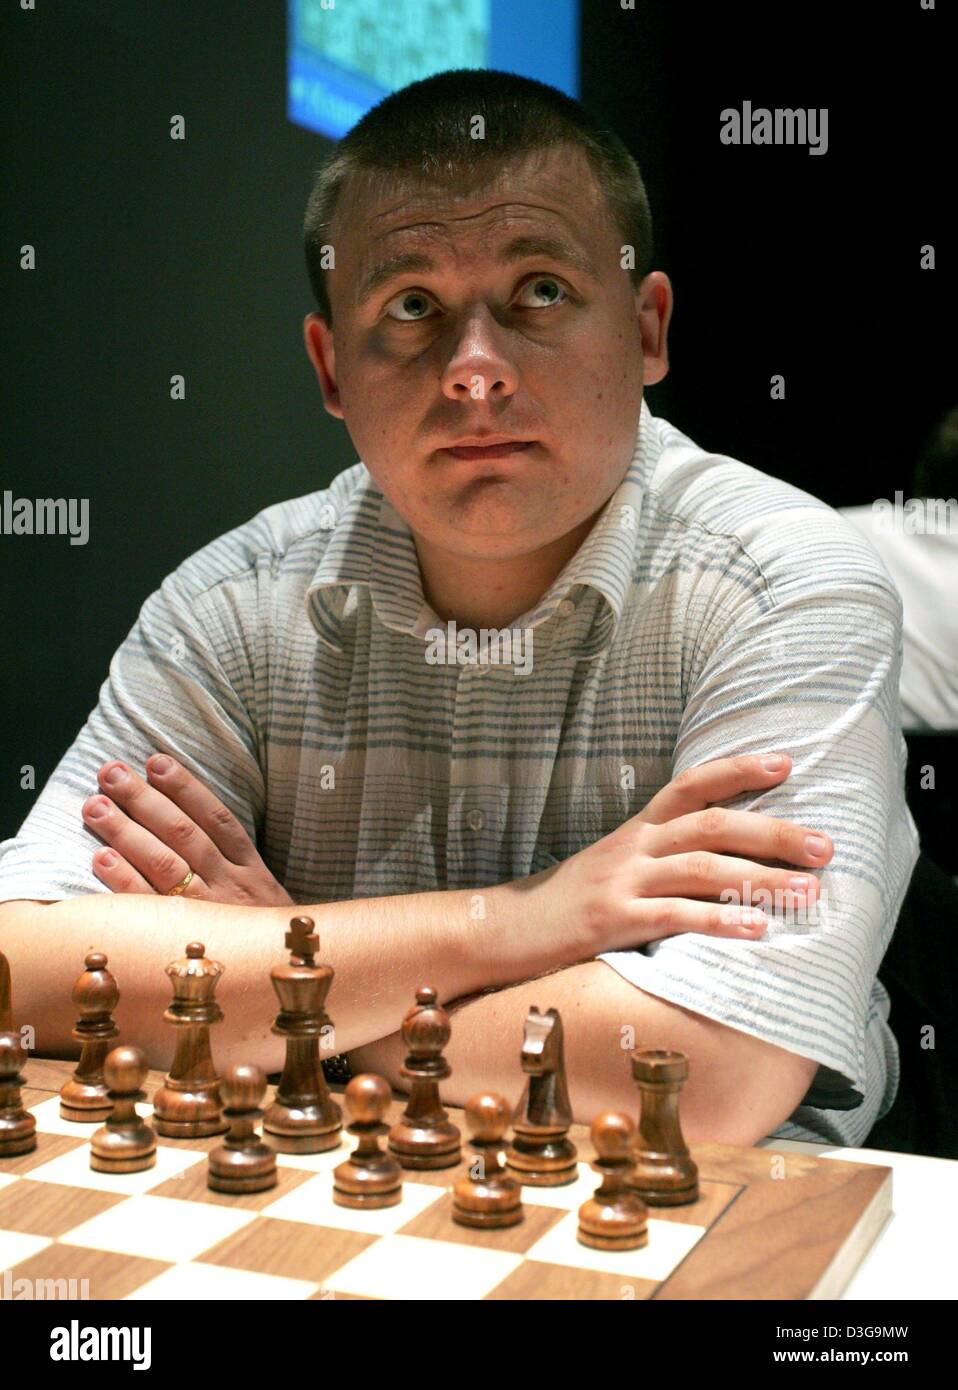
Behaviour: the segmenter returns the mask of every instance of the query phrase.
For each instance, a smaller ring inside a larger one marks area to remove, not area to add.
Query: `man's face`
[[[344,419],[356,449],[376,483],[418,538],[453,555],[506,560],[528,554],[569,533],[596,513],[621,481],[631,459],[644,387],[667,373],[666,333],[671,310],[671,287],[661,271],[646,276],[637,292],[620,264],[621,238],[584,156],[576,147],[560,146],[504,165],[492,181],[385,184],[369,176],[349,181],[330,227],[336,267],[328,273],[334,329],[312,313],[303,328],[329,413]],[[509,452],[448,452],[459,440],[489,434],[532,442]],[[369,289],[367,279],[387,262],[411,253],[432,263],[394,270]],[[508,248],[518,237],[561,243],[548,248],[525,247],[517,260]]]

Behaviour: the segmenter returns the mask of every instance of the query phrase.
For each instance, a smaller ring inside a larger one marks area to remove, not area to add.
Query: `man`
[[[227,966],[216,1057],[280,1064],[268,978],[293,901],[313,916],[336,977],[330,1002],[338,1051],[396,1083],[403,1050],[396,1029],[419,984],[430,981],[454,1010],[450,1103],[484,1086],[515,1094],[521,1022],[531,1004],[563,1012],[572,1107],[581,1122],[605,1107],[635,1108],[627,1054],[637,1042],[683,1049],[692,1067],[681,1105],[688,1139],[751,1143],[767,1134],[860,1143],[895,1096],[897,1054],[877,973],[918,852],[903,794],[904,747],[897,712],[901,603],[873,553],[825,504],[730,459],[707,453],[647,408],[642,389],[665,376],[672,286],[652,265],[651,222],[639,172],[622,145],[566,96],[502,72],[445,72],[387,98],[349,133],[316,183],[306,216],[307,258],[321,313],[307,316],[304,339],[330,413],[344,419],[361,460],[321,492],[273,506],[184,562],[149,599],[113,662],[95,710],[0,861],[0,930],[22,1019],[39,1020],[38,1047],[55,1051],[69,1042],[71,974],[90,940],[108,952],[125,995],[128,1035],[165,1062],[163,963],[197,937]]]

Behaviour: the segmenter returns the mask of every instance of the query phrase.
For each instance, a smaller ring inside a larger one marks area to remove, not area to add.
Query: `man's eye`
[[[545,294],[548,301],[546,307],[552,304],[561,303],[567,297],[566,292],[562,286],[555,278],[547,276],[541,276],[529,281],[523,288],[521,294],[532,291],[537,295]],[[541,305],[528,305],[524,307],[544,307]]]
[[[401,322],[418,322],[425,318],[431,302],[421,293],[417,291],[408,291],[400,294],[387,307],[387,315]],[[392,312],[394,307],[399,308],[412,316],[408,317]]]

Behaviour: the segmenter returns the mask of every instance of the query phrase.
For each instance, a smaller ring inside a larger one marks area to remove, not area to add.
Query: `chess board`
[[[598,1185],[587,1130],[576,1125],[571,1133],[581,1159],[577,1181],[562,1188],[523,1188],[524,1221],[501,1231],[474,1230],[452,1222],[450,1186],[467,1170],[468,1157],[455,1169],[403,1173],[403,1201],[393,1208],[358,1212],[332,1202],[333,1170],[355,1142],[344,1130],[341,1147],[320,1155],[278,1155],[279,1186],[265,1193],[243,1196],[216,1194],[206,1187],[206,1151],[222,1140],[158,1141],[156,1167],[136,1174],[102,1174],[89,1168],[89,1126],[60,1120],[56,1088],[70,1073],[67,1064],[29,1062],[24,1100],[37,1118],[38,1148],[30,1154],[0,1160],[0,1287],[17,1297],[17,1279],[76,1281],[70,1296],[97,1299],[486,1299],[497,1300],[604,1299],[793,1299],[837,1297],[880,1231],[891,1209],[892,1169],[789,1152],[711,1144],[691,1147],[700,1172],[700,1199],[684,1207],[650,1209],[648,1246],[631,1252],[594,1251],[576,1241],[578,1207]],[[397,1098],[387,1119],[397,1119],[404,1103]],[[448,1107],[462,1130],[462,1114]]]

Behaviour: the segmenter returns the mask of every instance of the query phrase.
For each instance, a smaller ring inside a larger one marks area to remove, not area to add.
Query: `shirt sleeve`
[[[92,871],[92,854],[105,843],[85,826],[80,812],[83,801],[100,790],[96,771],[106,760],[120,758],[145,777],[145,759],[154,753],[167,752],[189,769],[236,815],[254,841],[265,810],[265,786],[260,760],[262,746],[259,734],[255,608],[257,587],[255,570],[211,586],[196,583],[197,557],[190,558],[145,601],[134,626],[114,655],[95,708],[41,791],[15,837],[0,842],[0,902],[14,899],[59,900],[78,895],[110,891]]]
[[[600,957],[637,987],[820,1064],[803,1104],[844,1110],[861,1104],[866,1088],[866,1032],[877,971],[891,937],[918,853],[917,834],[904,795],[905,746],[900,724],[901,600],[872,553],[832,511],[817,503],[814,524],[796,545],[794,522],[776,531],[765,518],[764,549],[758,560],[739,542],[701,597],[702,620],[689,635],[687,696],[673,757],[672,774],[723,756],[777,750],[790,753],[794,765],[788,778],[775,789],[744,794],[722,803],[823,829],[835,843],[832,862],[820,872],[821,903],[803,914],[764,903],[770,923],[759,941],[686,934],[656,941],[639,950],[605,953]]]

